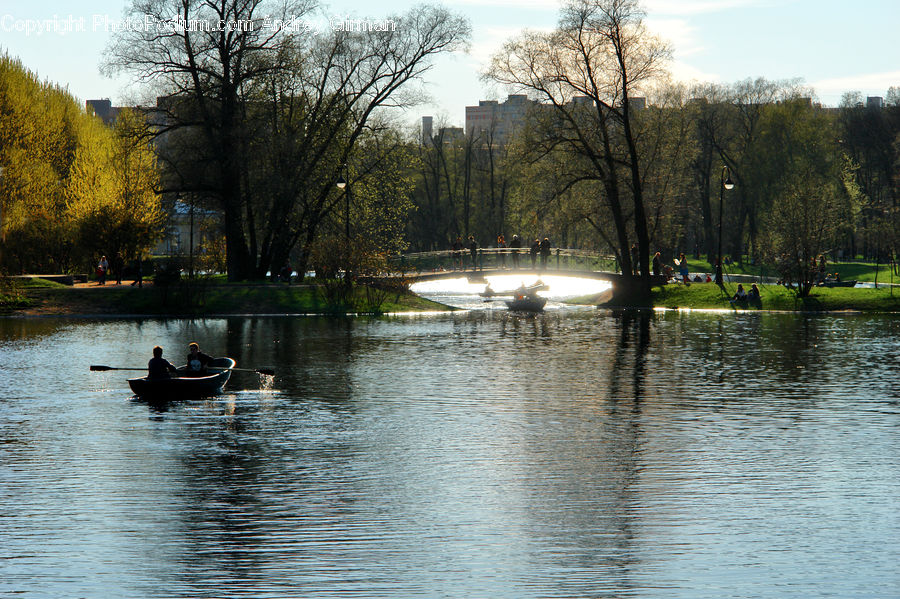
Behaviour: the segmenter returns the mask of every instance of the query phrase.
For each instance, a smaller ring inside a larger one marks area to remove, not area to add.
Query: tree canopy
[[[2,266],[11,271],[26,272],[63,272],[88,266],[101,254],[134,254],[149,249],[161,235],[164,215],[155,192],[158,179],[155,157],[146,140],[137,134],[136,115],[124,115],[118,128],[110,129],[78,103],[66,90],[40,80],[17,60],[5,55],[0,57],[0,164],[3,168],[0,179],[0,232],[3,242]]]

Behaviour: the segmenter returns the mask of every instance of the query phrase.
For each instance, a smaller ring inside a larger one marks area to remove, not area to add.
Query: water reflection
[[[584,278],[562,276],[525,274],[488,275],[478,282],[469,279],[462,273],[458,278],[421,282],[410,286],[413,292],[446,305],[472,310],[508,310],[503,300],[511,298],[516,288],[544,282],[548,288],[537,293],[550,300],[544,309],[548,311],[571,308],[562,302],[567,299],[583,296],[596,295],[611,288],[607,281]],[[493,297],[486,298],[481,295],[485,291],[487,284],[497,294]]]
[[[376,319],[234,318],[199,321],[41,321],[0,338],[0,369],[0,402],[0,536],[0,594],[30,592],[46,596],[410,597],[639,597],[707,595],[751,597],[890,596],[896,583],[893,566],[900,554],[898,432],[900,409],[896,392],[898,318],[880,317],[577,311],[551,311],[530,317],[489,310],[453,314]],[[131,399],[122,372],[97,385],[87,363],[142,363],[156,342],[178,357],[189,340],[239,359],[239,366],[275,368],[274,389],[262,389],[255,373],[235,373],[224,396],[202,401],[174,402],[161,409]],[[53,377],[42,376],[48,363],[59,366]]]

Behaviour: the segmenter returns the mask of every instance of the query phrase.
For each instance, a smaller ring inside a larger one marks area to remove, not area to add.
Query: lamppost
[[[348,188],[345,193],[345,213],[344,217],[345,223],[345,238],[349,249],[350,233],[349,217],[350,205],[350,192]],[[343,168],[336,182],[336,187],[343,190],[347,187],[347,181],[344,177]]]
[[[344,216],[345,224],[345,249],[347,261],[345,265],[345,274],[344,272],[345,285],[349,286],[350,282],[350,223],[349,219],[350,207],[350,190],[348,186],[348,181],[344,176],[345,165],[340,172],[336,183],[336,187],[344,192],[345,200],[345,212]]]
[[[716,269],[715,280],[715,284],[719,285],[723,285],[722,258],[722,227],[723,205],[723,198],[724,190],[730,190],[734,188],[734,184],[730,177],[730,172],[727,165],[723,165],[721,170],[720,185],[718,236],[718,247]]]

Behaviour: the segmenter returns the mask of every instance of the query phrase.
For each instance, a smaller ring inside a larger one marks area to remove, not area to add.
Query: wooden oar
[[[269,376],[274,376],[275,373],[273,369],[265,368],[256,369],[240,368],[235,367],[231,368],[224,368],[213,366],[211,368],[217,368],[220,370],[228,370],[252,372]],[[90,371],[97,371],[127,370],[134,371],[147,371],[146,367],[142,368],[126,367],[113,367],[102,365],[90,365]]]

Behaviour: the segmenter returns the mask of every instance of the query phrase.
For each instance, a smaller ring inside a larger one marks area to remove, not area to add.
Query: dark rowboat
[[[201,377],[178,377],[151,379],[145,377],[128,379],[129,385],[135,394],[142,397],[151,397],[157,399],[176,399],[213,396],[221,393],[231,374],[230,368],[235,368],[236,360],[226,357],[213,359],[208,366],[209,375]]]
[[[510,311],[538,312],[542,311],[547,301],[546,298],[535,295],[520,295],[512,300],[506,300],[506,303]]]

